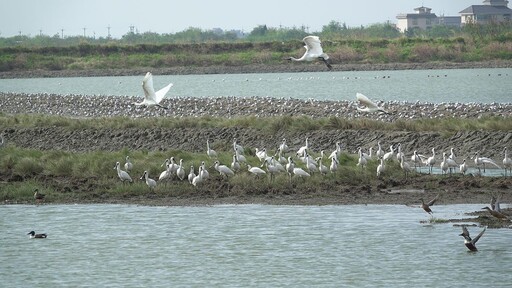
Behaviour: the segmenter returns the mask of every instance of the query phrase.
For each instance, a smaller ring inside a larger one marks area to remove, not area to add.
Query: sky
[[[132,25],[137,32],[176,33],[191,27],[207,30],[215,28],[226,30],[241,30],[247,33],[259,25],[266,25],[270,27],[309,27],[308,32],[318,32],[332,20],[345,23],[350,27],[388,22],[396,23],[396,15],[400,13],[414,13],[413,9],[422,6],[430,7],[435,15],[458,16],[458,12],[472,5],[481,5],[483,0],[339,0],[310,1],[290,0],[257,0],[251,1],[229,0],[182,0],[178,1],[166,0],[2,0],[0,7],[0,37],[9,37],[21,34],[31,36],[42,34],[52,36],[63,31],[64,36],[73,36],[84,35],[84,27],[86,37],[107,37],[109,30],[112,37],[119,38],[129,32]]]

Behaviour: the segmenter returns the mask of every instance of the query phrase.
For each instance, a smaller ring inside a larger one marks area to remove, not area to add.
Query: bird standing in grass
[[[321,44],[320,38],[317,36],[307,36],[302,39],[305,44],[306,51],[301,58],[288,57],[287,60],[300,62],[301,61],[311,61],[320,60],[324,62],[329,70],[333,70],[329,60],[329,56],[325,53],[323,51]]]
[[[146,183],[148,187],[152,190],[157,187],[157,182],[153,179],[149,178],[149,175],[147,171],[144,171],[144,173],[140,178],[140,180],[145,180]]]
[[[130,182],[131,184],[132,180],[132,179],[129,174],[125,171],[121,170],[119,162],[116,162],[116,166],[113,168],[117,170],[117,172],[118,176],[123,183],[126,181]]]
[[[40,193],[38,189],[35,189],[34,192],[34,198],[37,204],[38,203],[44,202],[45,196],[45,194]]]

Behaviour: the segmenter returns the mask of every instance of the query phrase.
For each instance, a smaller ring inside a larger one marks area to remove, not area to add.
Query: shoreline
[[[256,64],[240,66],[215,66],[193,67],[189,66],[161,68],[145,67],[140,67],[120,69],[63,70],[23,70],[0,72],[0,79],[31,78],[50,78],[73,77],[96,77],[119,76],[133,76],[142,75],[149,71],[156,75],[182,75],[205,74],[236,74],[259,73],[289,73],[312,72],[329,72],[322,63],[288,63],[286,64],[278,64],[272,65]],[[473,62],[434,62],[412,63],[373,63],[351,64],[333,64],[333,71],[374,71],[397,70],[423,70],[446,69],[467,69],[490,68],[512,68],[512,61],[502,60],[498,61],[494,60],[493,61]]]

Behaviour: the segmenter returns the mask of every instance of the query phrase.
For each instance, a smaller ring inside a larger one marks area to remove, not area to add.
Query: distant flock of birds
[[[310,147],[307,137],[305,145],[299,148],[295,155],[304,165],[304,169],[298,166],[292,156],[284,157],[290,151],[284,138],[275,155],[269,154],[265,148],[260,150],[256,148],[255,154],[262,166],[258,167],[249,165],[244,154],[244,148],[234,141],[233,146],[234,151],[232,164],[228,167],[215,160],[213,167],[221,175],[227,178],[231,177],[241,170],[241,165],[246,165],[248,172],[258,177],[269,173],[271,182],[278,173],[287,173],[291,182],[292,176],[302,178],[309,177],[314,173],[326,174],[338,171],[339,158],[341,154],[341,145],[337,141],[335,150],[326,158],[331,162],[328,168],[324,163],[324,150],[319,157],[313,158],[310,153]],[[437,161],[434,147],[431,156],[419,155],[416,150],[411,157],[412,165],[404,160],[405,156],[399,143],[395,155],[395,148],[391,144],[389,152],[384,152],[379,141],[376,156],[381,163],[377,166],[376,176],[380,178],[386,169],[386,162],[396,157],[407,178],[410,172],[422,165],[428,166],[430,174]],[[201,163],[196,174],[192,165],[187,175],[182,159],[177,163],[173,156],[161,164],[167,168],[158,176],[158,182],[170,179],[175,176],[181,180],[187,179],[190,184],[196,186],[210,178],[205,161]],[[151,72],[147,72],[142,82],[144,97],[142,102],[132,103],[137,106],[168,108],[159,104],[173,85],[172,83],[155,92],[153,86],[153,80]],[[328,55],[324,53],[318,36],[306,36],[303,40],[306,50],[303,56],[299,58],[290,57],[286,60],[295,61],[312,61],[319,60],[324,62],[328,69],[332,69]],[[450,155],[443,153],[443,160],[440,164],[443,174],[450,173],[456,168],[464,175],[468,168],[465,158],[461,164],[457,163],[452,147]],[[357,107],[357,111],[371,113],[376,112],[390,114],[383,107],[379,106],[361,93],[356,93],[356,100],[365,107]],[[129,173],[133,168],[130,157],[126,157],[123,171],[119,161],[114,167],[121,182],[133,182]],[[472,251],[477,251],[475,244],[485,232],[486,228],[472,239],[466,227],[462,225],[462,232],[460,236],[464,237],[466,247]],[[481,157],[477,151],[474,156],[474,162],[480,173],[481,166],[485,170],[486,165],[490,165],[500,168],[491,158]],[[365,168],[368,162],[373,159],[372,148],[369,149],[369,153],[363,153],[362,148],[358,148],[358,166]],[[501,212],[498,199],[491,203],[492,208],[485,207],[491,214],[499,219],[509,219]],[[157,181],[149,177],[148,171],[144,171],[140,179],[145,181],[149,189],[156,189]],[[507,176],[507,169],[512,175],[512,161],[507,154],[507,147],[504,151],[503,167]],[[426,203],[421,198],[423,210],[432,215],[431,207],[439,197],[437,197]],[[210,159],[217,158],[217,152],[210,147],[209,139],[206,143],[206,154]],[[36,190],[34,196],[36,202],[44,201],[44,195]],[[46,238],[47,234],[36,234],[32,231],[27,234],[32,238]],[[5,143],[2,136],[0,146]]]

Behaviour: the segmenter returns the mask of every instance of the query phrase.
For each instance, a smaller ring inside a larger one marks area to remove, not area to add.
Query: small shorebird
[[[40,193],[37,188],[36,190],[35,188],[34,193],[35,191],[34,196],[34,198],[36,202],[37,203],[44,202],[45,194]]]
[[[30,232],[26,235],[31,235],[28,237],[33,238],[38,238],[42,239],[43,238],[47,238],[47,234],[43,233],[41,234],[37,234],[33,231]]]
[[[422,205],[421,206],[423,210],[432,216],[433,212],[430,207],[431,205],[432,207],[437,200],[438,200],[439,194],[438,195],[427,203],[425,203],[423,198],[420,198]]]
[[[465,226],[462,226],[462,233],[458,235],[464,237],[464,243],[467,248],[471,251],[478,251],[475,245],[480,238],[484,233],[485,232],[487,227],[484,228],[476,237],[472,239],[470,236],[469,232]]]

